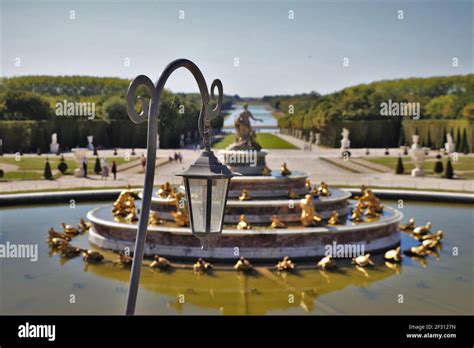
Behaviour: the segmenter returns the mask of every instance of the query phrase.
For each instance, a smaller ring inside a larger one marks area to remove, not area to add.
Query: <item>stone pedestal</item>
[[[238,173],[244,175],[261,175],[262,170],[265,165],[265,157],[268,153],[266,151],[248,150],[225,150],[220,152],[219,151],[219,156],[223,157],[223,161],[233,172]]]
[[[423,148],[417,147],[417,143],[416,146],[412,147],[411,152],[411,156],[414,163],[415,167],[411,172],[412,177],[420,177],[424,176],[424,172],[423,167],[425,156],[425,151]]]
[[[54,154],[58,152],[59,148],[59,144],[57,143],[51,143],[50,146],[50,152]]]

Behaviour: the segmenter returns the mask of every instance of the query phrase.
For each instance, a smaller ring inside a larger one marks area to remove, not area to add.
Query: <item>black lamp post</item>
[[[202,101],[202,106],[198,123],[199,132],[204,137],[205,150],[191,167],[180,175],[183,176],[188,204],[192,233],[202,240],[203,247],[207,247],[211,238],[222,231],[223,220],[229,184],[232,175],[231,171],[216,158],[210,147],[210,121],[219,114],[223,98],[223,89],[221,81],[216,78],[211,85],[211,97],[214,98],[214,88],[218,88],[217,104],[215,108],[210,111],[209,102],[209,94],[206,82],[199,68],[192,62],[186,59],[179,59],[170,63],[162,73],[155,86],[149,78],[143,75],[136,77],[130,85],[127,94],[127,109],[130,119],[137,124],[148,120],[147,159],[142,204],[139,220],[130,280],[130,286],[127,300],[126,315],[134,315],[139,283],[140,273],[143,257],[154,181],[158,124],[158,107],[162,91],[167,80],[173,71],[183,67],[189,70],[195,78],[198,84]],[[144,98],[139,96],[135,98],[135,92],[141,86],[146,87],[151,96],[149,103],[146,103]],[[139,114],[135,109],[135,103],[137,99],[141,102],[142,110]]]
[[[230,180],[233,175],[231,171],[217,159],[212,151],[206,150],[200,156],[186,171],[178,175],[183,176],[186,193],[186,197],[189,210],[190,221],[193,234],[201,240],[204,248],[208,248],[210,240],[215,236],[221,233],[224,217],[224,212],[227,199],[228,189]]]

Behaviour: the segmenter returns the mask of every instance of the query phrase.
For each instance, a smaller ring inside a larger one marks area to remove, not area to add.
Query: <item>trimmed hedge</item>
[[[343,127],[349,129],[350,133],[351,148],[375,148],[396,147],[400,146],[401,138],[411,145],[411,136],[417,133],[420,137],[420,144],[431,144],[433,149],[443,148],[446,141],[446,133],[451,132],[455,143],[461,147],[463,153],[467,147],[471,153],[474,152],[474,120],[456,119],[441,120],[437,119],[425,120],[391,119],[375,120],[353,121],[334,121],[319,128],[316,127],[304,126],[304,120],[295,118],[290,122],[286,119],[279,122],[282,133],[292,135],[296,133],[301,133],[302,139],[309,140],[310,131],[321,133],[321,144],[332,147],[340,147],[341,133]]]
[[[88,144],[86,137],[91,134],[94,138],[93,142],[95,146],[101,146],[107,148],[146,148],[147,132],[147,122],[139,124],[133,124],[128,120],[113,121],[109,122],[98,120],[81,120],[64,118],[53,121],[0,121],[0,137],[3,141],[3,152],[35,152],[39,149],[44,153],[48,153],[52,133],[58,133],[58,142],[61,147],[62,151],[76,147],[84,147]],[[197,115],[195,120],[188,120],[166,127],[162,123],[159,127],[160,143],[160,148],[179,148],[180,134],[186,134],[189,130],[193,139],[197,125]]]

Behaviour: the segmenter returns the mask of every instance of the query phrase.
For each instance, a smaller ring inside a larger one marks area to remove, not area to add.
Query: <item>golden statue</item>
[[[104,257],[100,252],[91,250],[84,250],[82,253],[83,259],[85,262],[92,263],[98,263],[103,261],[104,259]]]
[[[402,259],[400,246],[399,246],[395,249],[394,249],[387,251],[384,255],[385,260],[392,262],[396,262],[397,263],[401,261]]]
[[[289,271],[294,270],[295,266],[295,264],[290,260],[288,256],[285,256],[282,261],[279,261],[276,266],[278,271]]]
[[[376,208],[372,205],[368,205],[367,210],[365,212],[365,216],[369,217],[370,218],[375,218],[379,215],[375,209]]]
[[[171,212],[172,215],[174,219],[178,226],[183,227],[188,226],[189,224],[189,218],[187,204],[185,200],[184,199],[184,194],[181,192],[177,192],[175,199],[174,197],[174,202],[176,207],[176,211]]]
[[[434,239],[439,241],[443,238],[444,234],[442,230],[439,230],[435,233],[428,233],[424,235],[418,236],[413,236],[417,239],[422,241]]]
[[[352,259],[352,263],[358,266],[362,267],[369,266],[369,265],[372,266],[376,264],[371,260],[370,255],[371,257],[370,253],[368,253],[364,255],[361,255]]]
[[[80,233],[78,228],[74,226],[66,224],[64,222],[60,224],[63,228],[64,233],[68,235],[76,235]]]
[[[312,186],[310,181],[307,177],[305,181],[305,186],[307,190],[311,192],[312,188]]]
[[[411,231],[416,227],[415,223],[415,219],[414,218],[410,218],[407,224],[400,224],[399,226],[400,230],[405,231]]]
[[[123,190],[120,194],[116,201],[113,203],[113,207],[112,211],[113,215],[117,218],[121,217],[125,217],[129,215],[135,207],[134,201],[138,196],[136,193],[130,190]]]
[[[362,212],[360,208],[356,206],[352,211],[352,213],[351,217],[352,221],[357,222],[363,222],[364,220]]]
[[[125,217],[126,221],[126,222],[130,223],[138,221],[137,211],[134,205],[131,209],[129,214]]]
[[[48,241],[52,240],[54,238],[62,239],[68,242],[69,241],[71,240],[71,236],[70,236],[63,232],[63,233],[56,231],[51,227],[48,231]]]
[[[195,264],[193,266],[194,271],[198,272],[205,272],[210,271],[213,267],[213,265],[212,264],[205,261],[201,258],[199,258]]]
[[[165,182],[167,183],[160,185],[160,189],[158,190],[157,195],[161,198],[166,198],[171,194],[172,190],[171,186],[169,182]]]
[[[280,169],[280,173],[282,176],[286,176],[291,175],[291,171],[287,168],[287,165],[285,161],[281,166]]]
[[[331,195],[331,193],[329,189],[329,187],[325,182],[321,182],[320,186],[319,186],[317,191],[320,196],[326,197]]]
[[[264,176],[269,176],[271,175],[271,171],[265,163],[261,171],[261,175]]]
[[[424,235],[430,233],[431,223],[432,222],[427,222],[426,225],[422,226],[415,227],[413,230],[413,235],[418,236]]]
[[[133,262],[133,258],[130,256],[122,252],[120,252],[118,253],[118,257],[117,259],[113,261],[113,266],[117,265],[126,266],[131,266]]]
[[[238,224],[237,225],[237,229],[240,230],[244,230],[251,229],[251,227],[248,223],[245,215],[243,213],[240,217],[240,220]]]
[[[423,244],[418,246],[412,247],[409,250],[403,251],[410,256],[414,256],[423,257],[428,255],[429,248],[425,245],[424,246]]]
[[[242,255],[234,266],[234,270],[235,269],[238,271],[244,271],[244,272],[252,270],[253,267],[251,263],[246,259],[245,259]]]
[[[331,256],[333,255],[328,255],[320,260],[317,264],[316,267],[321,269],[323,270],[336,268],[337,266],[335,259]]]
[[[171,264],[169,260],[163,257],[158,256],[160,255],[156,255],[154,256],[154,260],[149,266],[150,268],[167,269],[171,267]]]
[[[378,213],[382,213],[383,211],[384,206],[380,203],[380,201],[373,193],[370,189],[365,189],[364,193],[360,199],[363,202],[368,206],[373,206],[373,209]]]
[[[175,199],[177,195],[177,191],[176,187],[173,187],[168,197],[168,198]]]
[[[320,223],[322,221],[322,217],[316,212],[313,203],[313,196],[309,194],[307,194],[300,202],[300,206],[302,211],[300,219],[301,223],[306,227],[314,226],[316,223]]]
[[[154,226],[159,225],[163,223],[163,220],[160,220],[158,216],[157,212],[153,211],[151,211],[149,217],[149,223],[147,224]]]
[[[329,217],[328,224],[331,225],[336,225],[340,223],[339,220],[339,216],[336,210],[331,213],[330,219]]]
[[[356,208],[361,209],[359,210],[364,210],[368,207],[367,206],[364,202],[364,200],[363,202],[359,196],[357,199]]]
[[[286,228],[286,225],[279,219],[278,219],[277,215],[273,215],[272,218],[271,226],[270,227],[275,229],[282,228]]]
[[[89,230],[90,229],[92,225],[91,223],[86,221],[82,218],[81,217],[78,227],[81,232],[85,232]]]
[[[246,201],[251,199],[249,193],[247,189],[243,189],[241,195],[239,196],[239,200],[242,201]]]
[[[293,199],[298,199],[299,197],[299,195],[291,189],[289,189],[288,194],[288,198]]]

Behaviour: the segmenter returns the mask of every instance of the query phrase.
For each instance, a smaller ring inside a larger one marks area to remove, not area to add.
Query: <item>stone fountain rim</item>
[[[227,202],[227,206],[232,207],[250,207],[254,206],[256,207],[264,205],[267,206],[288,206],[289,203],[293,202],[299,202],[303,197],[299,198],[291,199],[290,198],[284,199],[273,199],[267,200],[257,199],[253,199],[245,201],[234,200],[229,199]],[[351,197],[351,193],[345,190],[344,190],[334,188],[330,190],[337,190],[342,192],[342,196],[317,197],[314,198],[313,202],[315,206],[328,203],[334,203],[346,200]],[[175,199],[157,197],[155,194],[152,198],[152,204],[174,204]],[[141,193],[139,193],[139,197],[142,197]]]
[[[386,220],[358,224],[351,226],[339,226],[309,227],[290,229],[276,229],[246,230],[244,231],[236,229],[223,229],[222,234],[235,236],[236,235],[248,236],[251,235],[266,235],[270,234],[285,235],[297,235],[319,233],[334,233],[355,232],[361,230],[366,230],[375,229],[381,227],[385,227],[394,223],[400,222],[403,218],[403,213],[396,209],[389,207],[383,208],[390,211],[394,214]],[[114,221],[110,221],[99,218],[94,215],[98,210],[112,207],[112,204],[97,207],[87,213],[87,219],[93,223],[110,227],[131,230],[136,230],[138,226]],[[147,231],[186,235],[192,235],[190,228],[178,227],[149,226]]]

